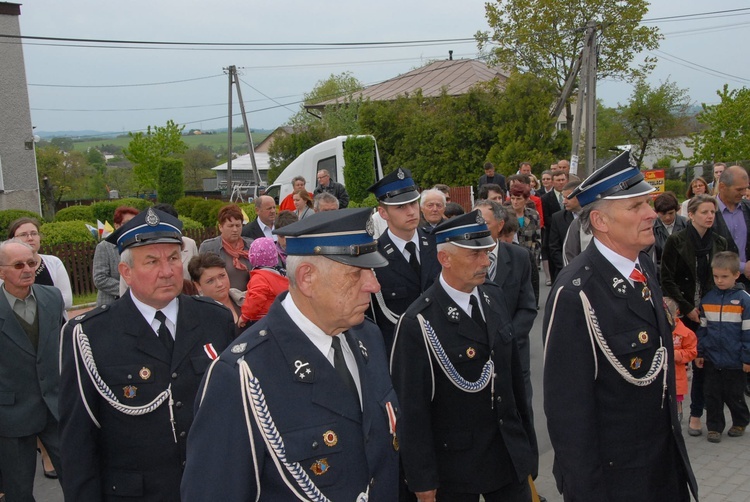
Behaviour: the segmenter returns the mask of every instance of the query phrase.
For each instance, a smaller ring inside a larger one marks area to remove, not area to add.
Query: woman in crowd
[[[512,210],[518,220],[519,228],[517,235],[518,243],[530,249],[534,254],[535,259],[538,261],[541,244],[541,230],[539,213],[533,208],[528,205],[530,198],[530,190],[528,186],[521,183],[515,183],[510,191],[510,203]]]
[[[218,215],[220,236],[203,241],[199,248],[199,254],[208,253],[217,254],[224,261],[229,278],[231,287],[240,290],[244,290],[249,280],[249,269],[248,252],[252,240],[241,236],[243,221],[241,209],[235,204],[228,204],[220,209]]]
[[[94,285],[97,289],[97,307],[114,302],[120,295],[120,276],[118,268],[120,257],[116,245],[110,243],[105,240],[101,240],[96,247],[93,260],[92,272]],[[118,229],[139,213],[138,209],[128,206],[120,206],[115,211],[113,220],[114,228]]]
[[[306,190],[299,190],[293,194],[293,201],[296,209],[295,213],[300,221],[301,220],[314,214],[313,207],[313,201],[309,194]]]
[[[238,323],[239,327],[244,327],[248,322],[252,323],[260,319],[267,314],[271,305],[279,294],[288,289],[289,283],[284,270],[278,264],[278,255],[274,241],[265,237],[254,240],[250,249],[250,261],[253,267],[248,285],[245,299],[242,306],[242,314]]]
[[[710,194],[710,190],[708,184],[703,177],[695,177],[691,182],[686,193],[686,200],[682,203],[680,211],[680,215],[686,217],[688,216],[688,204],[691,198],[696,195],[703,194]]]
[[[230,290],[230,283],[224,260],[215,253],[201,253],[196,256],[192,257],[188,263],[188,270],[191,278],[199,295],[209,297],[224,305],[232,312],[236,325],[241,313],[240,305],[234,302],[229,294]]]
[[[39,223],[35,218],[18,218],[10,224],[8,238],[14,238],[23,241],[33,249],[35,258],[39,263],[36,272],[35,283],[56,287],[61,291],[66,309],[72,307],[73,297],[69,276],[61,260],[55,256],[38,254],[42,236]]]
[[[698,309],[702,296],[713,288],[713,279],[711,262],[715,254],[728,248],[726,240],[714,232],[712,228],[717,208],[716,198],[704,193],[696,195],[689,201],[687,212],[689,220],[687,228],[669,236],[664,246],[661,264],[661,283],[664,296],[674,299],[682,316],[683,323],[692,331],[696,332],[700,322]],[[692,436],[702,435],[701,420],[704,405],[703,390],[703,371],[693,363],[693,375],[691,393],[690,420],[688,426],[688,434]]]

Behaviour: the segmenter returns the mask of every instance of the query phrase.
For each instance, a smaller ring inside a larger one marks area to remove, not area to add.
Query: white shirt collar
[[[287,294],[281,304],[291,319],[300,329],[324,356],[328,359],[332,344],[332,337],[324,332],[301,312],[294,302],[291,294]]]
[[[393,243],[399,250],[403,255],[405,248],[407,242],[415,242],[417,253],[420,249],[419,245],[418,232],[415,230],[412,237],[409,241],[404,240],[397,236],[388,229],[388,233]]]
[[[277,236],[272,233],[274,226],[269,226],[267,225],[258,218],[258,223],[260,228],[263,232],[265,236],[273,239],[274,241],[277,240]]]
[[[131,288],[129,290],[130,295],[136,307],[149,325],[153,325],[157,310],[161,310],[164,314],[167,320],[173,324],[171,325],[176,327],[179,308],[179,302],[177,297],[172,300],[167,306],[161,309],[157,309],[140,301],[133,293]]]
[[[593,240],[597,248],[604,258],[612,264],[622,276],[628,280],[632,286],[634,283],[632,279],[630,279],[630,275],[636,264],[640,264],[637,258],[635,262],[618,254],[607,247],[597,239],[594,236]]]
[[[439,279],[441,285],[449,296],[467,315],[471,315],[470,304],[470,297],[474,296],[477,300],[478,305],[481,305],[477,287],[475,287],[471,293],[467,293],[457,290],[446,283],[441,272]]]

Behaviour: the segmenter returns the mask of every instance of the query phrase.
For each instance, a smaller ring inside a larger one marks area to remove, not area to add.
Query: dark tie
[[[497,257],[494,252],[490,252],[488,255],[490,263],[488,270],[488,279],[494,282],[497,268]]]
[[[471,316],[472,320],[486,332],[487,328],[486,323],[482,316],[481,310],[480,310],[478,302],[475,296],[471,294],[470,298],[471,312]]]
[[[160,310],[155,313],[155,319],[159,321],[160,325],[158,329],[158,336],[161,341],[165,346],[171,355],[174,345],[174,340],[170,331],[166,324],[166,317],[164,313]]]
[[[359,395],[353,378],[347,366],[341,345],[341,339],[337,336],[332,336],[332,345],[334,352],[334,367],[339,376],[349,390],[356,398],[359,404]]]
[[[409,260],[409,264],[416,274],[418,278],[421,277],[421,272],[420,265],[417,254],[416,245],[413,241],[406,242],[405,248],[410,254]]]

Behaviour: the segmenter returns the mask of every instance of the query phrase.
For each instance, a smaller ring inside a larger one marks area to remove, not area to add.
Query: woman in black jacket
[[[686,229],[674,233],[666,240],[661,262],[661,284],[664,296],[673,298],[677,304],[685,325],[695,332],[699,325],[699,306],[701,298],[713,287],[711,261],[717,252],[726,251],[727,241],[712,230],[717,205],[716,198],[704,194],[693,196],[688,205],[688,214],[689,222]],[[702,435],[701,420],[704,404],[702,370],[693,364],[693,376],[691,390],[691,402],[690,421],[688,425],[688,434],[692,436]]]

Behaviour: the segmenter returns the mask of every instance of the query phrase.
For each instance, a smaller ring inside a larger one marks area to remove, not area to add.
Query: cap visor
[[[325,255],[325,257],[337,262],[348,265],[360,268],[378,268],[387,266],[388,262],[378,251],[356,256],[334,255]]]
[[[485,249],[494,248],[497,244],[491,236],[487,236],[476,239],[457,241],[451,241],[450,243],[455,245],[459,247],[470,249]]]
[[[611,196],[604,197],[604,199],[609,200],[632,198],[635,197],[648,194],[655,191],[657,189],[645,181],[640,181],[640,182],[625,190],[617,192]]]
[[[418,191],[415,190],[403,193],[387,199],[379,201],[381,203],[387,205],[400,205],[412,202],[419,199],[420,195]]]

